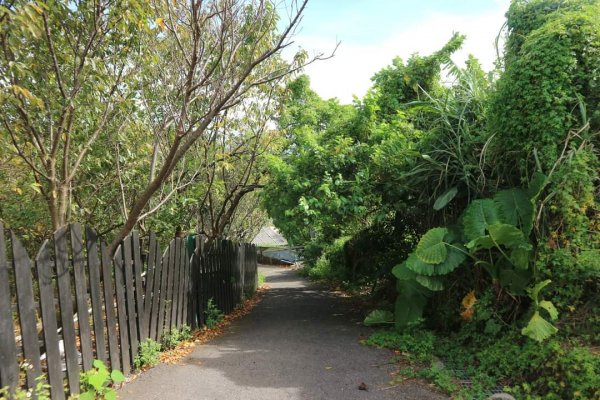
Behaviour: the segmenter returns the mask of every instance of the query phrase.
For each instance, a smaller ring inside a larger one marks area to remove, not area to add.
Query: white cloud
[[[399,26],[395,33],[375,44],[358,44],[342,42],[333,59],[315,63],[307,67],[305,72],[310,76],[313,89],[323,98],[338,97],[344,104],[352,101],[352,95],[363,96],[371,85],[370,79],[374,73],[389,64],[396,55],[406,60],[413,53],[418,52],[424,55],[432,53],[443,46],[455,31],[467,36],[464,46],[453,58],[455,62],[462,63],[471,53],[480,60],[485,70],[490,70],[496,57],[495,41],[504,22],[504,14],[508,7],[508,0],[500,0],[495,2],[498,6],[484,14],[476,15],[461,15],[442,13],[432,14],[424,20],[416,22],[410,26]],[[309,52],[329,52],[335,47],[335,38],[313,37],[301,34],[295,39],[297,43]]]

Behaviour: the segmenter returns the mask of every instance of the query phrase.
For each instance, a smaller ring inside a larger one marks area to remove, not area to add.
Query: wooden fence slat
[[[105,243],[101,243],[100,246],[101,261],[102,277],[104,293],[104,307],[106,315],[106,321],[108,341],[109,356],[111,369],[121,369],[121,365],[119,353],[119,340],[117,330],[117,322],[115,312],[115,295],[113,281],[114,283],[112,264],[108,253],[108,249]]]
[[[188,318],[190,327],[193,329],[198,329],[198,317],[197,319],[198,305],[197,300],[198,280],[197,259],[196,250],[192,254],[190,261],[190,282],[189,303]]]
[[[85,258],[81,225],[73,222],[70,226],[73,267],[77,310],[77,322],[79,329],[79,333],[82,361],[84,371],[91,369],[93,360],[89,312],[88,311],[87,287],[84,267],[85,263]]]
[[[6,256],[4,229],[3,225],[0,221],[0,387],[8,386],[15,387],[18,382],[18,365],[16,361],[17,353],[13,322],[13,315],[11,305],[11,293],[9,283],[9,267]]]
[[[201,274],[200,266],[201,258],[201,241],[200,235],[196,235],[195,240],[195,244],[191,267],[192,272],[190,276],[191,280],[192,291],[190,295],[192,296],[192,306],[191,310],[192,316],[192,326],[194,330],[201,326],[201,315],[202,309],[200,301],[200,296],[201,284],[200,280]]]
[[[162,258],[161,265],[162,263],[161,281],[159,297],[159,308],[157,330],[157,339],[160,340],[165,330],[165,314],[167,307],[166,303],[167,301],[167,293],[168,279],[170,258],[171,246],[168,246],[165,250]]]
[[[59,344],[59,337],[57,331],[57,326],[54,291],[53,278],[55,276],[50,257],[49,242],[47,239],[42,245],[36,257],[36,263],[38,280],[40,295],[40,304],[44,341],[46,353],[46,363],[51,395],[52,400],[65,399],[65,394],[63,388],[63,377]]]
[[[180,248],[180,254],[179,277],[179,286],[177,302],[178,302],[177,317],[177,321],[179,326],[184,325],[183,315],[183,311],[185,307],[184,301],[184,297],[186,277],[185,278],[186,270],[186,256],[187,252],[186,247],[186,243],[184,239],[181,239]]]
[[[224,241],[223,243],[224,249],[223,247],[222,266],[222,284],[224,300],[224,305],[222,310],[226,313],[230,312],[229,308],[230,304],[229,303],[228,282],[230,278],[228,274],[229,254],[229,241]]]
[[[224,247],[225,243],[223,240],[219,240],[219,255],[217,260],[218,270],[217,276],[218,282],[219,304],[218,308],[223,311],[226,307],[225,303],[224,288],[224,255],[225,250]]]
[[[144,309],[144,285],[142,279],[142,272],[144,268],[141,256],[140,240],[138,231],[134,230],[131,236],[133,257],[134,284],[136,311],[137,333],[139,341],[140,342],[147,338],[147,333],[148,329],[146,326],[146,321]]]
[[[37,332],[37,319],[32,280],[31,262],[21,242],[12,231],[11,233],[12,251],[15,276],[15,282],[20,325],[24,359],[28,361],[32,367],[26,371],[28,386],[35,387],[36,378],[42,374],[40,356],[39,338]]]
[[[123,257],[122,244],[117,249],[113,258],[115,271],[115,285],[117,302],[118,318],[118,328],[120,340],[120,349],[122,372],[127,375],[130,371],[131,362],[130,355],[130,344],[129,339],[126,307],[125,282],[125,275]]]
[[[183,253],[183,259],[184,273],[182,282],[183,286],[182,295],[182,310],[181,321],[182,325],[186,325],[191,326],[191,325],[187,318],[188,314],[189,302],[188,304],[189,285],[190,265],[190,261],[187,249],[187,244],[184,240]]]
[[[222,309],[222,303],[220,297],[220,265],[219,261],[220,255],[220,241],[216,240],[215,243],[215,247],[212,259],[211,274],[212,296],[214,304],[218,307]]]
[[[107,361],[106,352],[106,343],[104,331],[104,317],[102,309],[102,291],[100,285],[100,261],[98,253],[98,239],[94,231],[87,226],[85,230],[87,257],[87,262],[89,273],[90,294],[92,303],[92,311],[94,331],[95,347],[95,358],[105,362]]]
[[[176,240],[174,239],[170,242],[169,250],[168,277],[167,284],[166,299],[165,303],[166,307],[165,314],[165,330],[169,330],[173,328],[172,317],[173,301],[173,286],[174,268],[176,261]]]
[[[228,252],[229,253],[228,260],[228,271],[227,282],[229,301],[229,312],[233,311],[237,303],[235,296],[236,288],[236,281],[234,273],[235,261],[235,245],[233,241],[229,241]]]
[[[197,310],[198,326],[203,326],[205,321],[204,316],[204,312],[206,304],[205,301],[206,279],[205,268],[206,264],[206,260],[205,245],[203,238],[198,239],[198,249],[197,253],[198,259],[198,279],[197,286],[198,284],[197,294],[198,298],[197,303],[198,312]]]
[[[173,269],[173,290],[172,295],[171,322],[170,327],[178,328],[177,314],[179,306],[178,299],[180,279],[179,278],[180,274],[181,258],[181,239],[176,237],[175,242],[175,255]]]
[[[152,298],[152,303],[150,319],[150,337],[154,340],[159,340],[157,327],[158,325],[159,306],[163,264],[161,261],[161,255],[160,246],[156,242],[154,254],[155,259],[154,263],[155,267]]]
[[[131,235],[123,239],[123,266],[125,278],[125,289],[127,313],[127,320],[129,328],[129,338],[131,361],[133,362],[137,354],[139,342],[138,337],[137,318],[134,288],[133,253],[132,255],[132,238]]]
[[[59,297],[63,341],[67,370],[68,383],[69,391],[71,395],[79,394],[79,377],[80,369],[78,361],[78,354],[74,324],[73,320],[74,312],[72,297],[71,279],[68,260],[67,239],[67,225],[58,229],[54,234],[55,258]]]
[[[143,338],[152,338],[150,331],[151,309],[153,298],[153,292],[157,289],[154,289],[154,276],[156,268],[155,266],[156,254],[156,241],[154,233],[150,232],[147,260],[147,266],[145,280],[145,288],[143,312],[144,319],[143,328]]]
[[[222,310],[224,313],[228,313],[230,304],[229,303],[229,298],[228,281],[229,277],[228,273],[229,257],[229,241],[225,240],[223,243],[222,268],[222,284],[224,299],[224,304]]]

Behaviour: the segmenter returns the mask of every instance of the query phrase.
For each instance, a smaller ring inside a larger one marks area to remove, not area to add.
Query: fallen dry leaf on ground
[[[225,316],[221,322],[211,329],[204,327],[194,333],[191,340],[178,344],[176,348],[160,353],[160,361],[169,364],[176,364],[183,358],[191,353],[196,345],[205,343],[218,336],[223,333],[224,329],[228,326],[235,320],[250,313],[253,308],[260,302],[266,290],[269,288],[268,285],[262,285],[252,297],[246,300],[229,314]]]

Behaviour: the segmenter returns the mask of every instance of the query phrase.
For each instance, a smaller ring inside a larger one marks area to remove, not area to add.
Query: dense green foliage
[[[277,7],[271,2],[248,0],[191,2],[151,1],[143,0],[76,2],[15,0],[0,3],[0,148],[0,220],[25,238],[41,242],[59,227],[73,221],[85,222],[115,243],[135,227],[144,233],[152,229],[163,239],[171,239],[177,230],[200,232],[211,238],[228,237],[248,241],[267,220],[256,193],[264,184],[265,158],[278,150],[279,132],[272,128],[281,88],[290,74],[307,60],[301,52],[288,63],[279,56],[293,29],[285,30],[286,23],[279,23],[278,11],[301,15],[302,4]],[[236,34],[221,35],[227,28]],[[287,23],[294,25],[300,20],[292,18]]]
[[[134,360],[134,367],[137,369],[145,367],[151,367],[157,365],[159,362],[159,354],[163,345],[150,338],[148,338],[141,342],[140,341],[138,352]]]
[[[212,298],[210,298],[207,303],[206,311],[204,311],[205,317],[205,324],[207,328],[211,329],[215,327],[219,323],[223,320],[224,316],[223,312],[217,308]]]
[[[109,371],[105,364],[99,360],[94,360],[93,368],[81,374],[81,393],[78,398],[82,400],[117,400],[117,395],[115,389],[113,389],[112,385],[121,383],[125,381],[125,376],[118,370]]]
[[[399,379],[421,377],[429,379],[444,391],[453,394],[456,399],[487,399],[493,389],[499,387],[511,393],[517,398],[539,399],[592,399],[598,397],[600,359],[589,352],[588,348],[576,341],[563,342],[553,339],[541,346],[534,342],[523,339],[519,332],[511,331],[501,336],[491,335],[484,336],[465,331],[443,337],[434,335],[431,331],[411,330],[404,332],[382,330],[371,335],[364,343],[371,346],[384,347],[402,351],[403,361],[408,367],[400,371]],[[462,388],[457,382],[466,379],[471,380],[471,384]]]
[[[162,351],[174,349],[177,345],[183,341],[190,340],[192,337],[191,327],[185,325],[180,328],[173,328],[168,331],[164,332],[161,338],[160,342]]]
[[[442,49],[429,56],[414,55],[405,63],[399,59],[373,76],[373,86],[364,98],[349,105],[323,100],[311,91],[306,77],[289,85],[279,125],[287,140],[282,156],[270,160],[271,180],[264,193],[264,203],[274,222],[294,244],[303,245],[309,277],[334,280],[350,287],[368,287],[383,309],[367,316],[367,324],[389,323],[392,309],[397,330],[419,324],[435,332],[432,354],[448,354],[459,370],[474,362],[470,376],[478,375],[480,394],[495,384],[506,384],[522,398],[595,398],[598,376],[598,357],[590,350],[600,342],[599,305],[600,273],[599,86],[600,2],[593,0],[514,0],[508,10],[505,53],[494,72],[487,75],[472,56],[462,68],[449,59],[463,41],[457,34]],[[448,383],[448,376],[434,368],[422,374],[435,381]],[[402,336],[394,346],[401,350],[412,340]],[[513,357],[520,364],[511,370],[507,363]],[[442,82],[440,71],[449,79]]]

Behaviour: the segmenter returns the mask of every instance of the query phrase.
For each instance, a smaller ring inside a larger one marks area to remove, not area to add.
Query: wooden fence
[[[101,360],[114,369],[130,373],[141,341],[149,338],[159,340],[164,332],[186,325],[196,328],[204,323],[204,312],[208,300],[212,298],[219,309],[227,313],[257,288],[256,247],[219,239],[207,245],[197,237],[195,241],[174,238],[163,252],[153,233],[143,242],[136,231],[124,239],[112,258],[108,254],[107,245],[99,240],[93,230],[85,227],[85,238],[80,224],[72,224],[55,231],[52,240],[45,241],[32,262],[19,239],[12,233],[8,239],[0,223],[0,387],[22,385],[33,387],[37,378],[42,375],[47,377],[53,399],[62,399],[79,392],[79,373],[92,368],[93,359]],[[25,360],[30,365],[26,369],[26,382],[19,382],[19,368]]]

